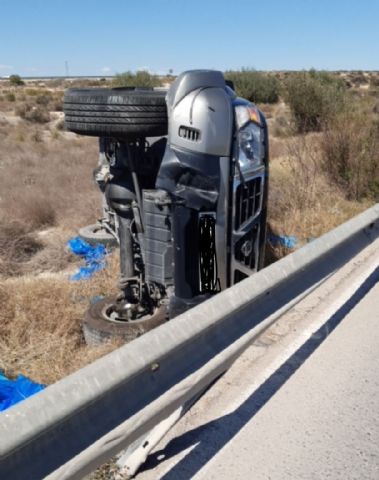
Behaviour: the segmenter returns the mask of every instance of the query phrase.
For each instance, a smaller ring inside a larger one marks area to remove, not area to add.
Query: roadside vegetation
[[[68,253],[65,246],[68,239],[76,235],[78,227],[94,222],[100,213],[100,196],[91,176],[98,155],[96,138],[80,137],[64,130],[62,104],[64,88],[94,86],[129,86],[152,87],[172,81],[171,77],[158,78],[146,72],[125,72],[112,80],[87,80],[14,83],[11,79],[0,81],[0,285],[0,367],[9,375],[24,374],[39,382],[51,383],[111,350],[115,344],[92,349],[84,345],[80,329],[80,320],[91,298],[115,292],[118,273],[116,252],[108,257],[109,266],[88,281],[70,282],[69,275],[78,267],[78,261]],[[257,72],[252,70],[227,71],[225,77],[233,81],[238,94],[256,102],[265,113],[269,124],[271,160],[269,215],[270,230],[275,234],[296,236],[299,246],[310,241],[377,202],[379,197],[379,74],[363,72],[342,72],[334,74],[322,72]],[[270,246],[268,261],[273,261],[289,252],[282,247]]]
[[[328,120],[332,120],[334,116],[348,107],[348,98],[345,83],[339,78],[324,72],[319,72],[312,70],[308,72],[304,71],[294,73],[287,78],[283,85],[283,97],[285,102],[290,108],[295,128],[298,133],[306,133],[312,131],[320,131]]]
[[[9,81],[10,85],[15,86],[20,86],[24,85],[24,82],[18,74],[12,74],[11,76],[10,74]]]
[[[256,103],[266,103],[270,104],[278,102],[279,98],[280,85],[277,79],[272,75],[254,70],[250,69],[243,69],[240,71],[229,71],[225,72],[225,78],[233,82],[236,93],[240,96]]]
[[[378,201],[379,195],[379,116],[376,110],[378,90],[367,88],[369,84],[363,75],[357,83],[357,74],[352,73],[350,77],[322,72],[310,71],[287,74],[282,81],[282,102],[278,107],[278,115],[271,119],[271,144],[274,148],[271,166],[270,223],[274,232],[297,236],[300,245],[322,234]],[[281,148],[275,152],[278,140]],[[282,249],[277,256],[285,254]]]
[[[112,86],[119,87],[134,87],[151,88],[161,86],[161,80],[157,75],[153,75],[146,71],[142,70],[135,73],[128,71],[123,73],[117,74],[112,82]]]

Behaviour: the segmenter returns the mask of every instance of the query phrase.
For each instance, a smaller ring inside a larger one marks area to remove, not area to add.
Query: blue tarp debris
[[[67,245],[71,252],[82,257],[85,261],[85,266],[80,267],[78,271],[73,275],[71,276],[71,280],[75,281],[83,279],[90,279],[94,273],[104,268],[106,264],[105,257],[107,252],[104,245],[98,244],[94,246],[91,245],[79,237],[75,237],[68,241]]]
[[[271,234],[268,239],[269,242],[274,246],[281,246],[290,249],[292,249],[296,247],[298,241],[296,237],[294,236],[279,235]]]
[[[7,378],[0,371],[0,411],[3,411],[30,396],[44,389],[46,386],[39,384],[35,383],[22,375],[19,375],[16,379],[12,380]]]

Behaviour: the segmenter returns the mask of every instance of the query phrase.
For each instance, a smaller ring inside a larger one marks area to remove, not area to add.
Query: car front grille
[[[235,230],[237,230],[246,222],[254,217],[258,213],[261,204],[262,184],[262,177],[257,177],[240,184],[238,186],[235,193]]]

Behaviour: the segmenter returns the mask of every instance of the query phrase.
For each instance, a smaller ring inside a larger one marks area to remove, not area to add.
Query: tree
[[[9,81],[12,86],[20,86],[24,85],[24,82],[19,75],[15,74],[14,74],[9,77]]]

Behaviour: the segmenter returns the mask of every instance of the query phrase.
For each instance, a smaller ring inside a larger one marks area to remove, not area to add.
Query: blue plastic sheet
[[[46,386],[39,384],[35,383],[22,375],[19,375],[16,379],[12,380],[7,378],[0,371],[0,411],[3,411],[30,396],[44,389]]]
[[[277,245],[290,249],[294,249],[298,242],[297,237],[293,236],[279,235],[271,234],[268,239],[270,243],[274,246],[279,246]]]
[[[79,269],[75,274],[71,276],[71,280],[76,281],[91,278],[94,273],[104,268],[106,264],[105,257],[107,252],[104,245],[98,244],[94,246],[91,245],[79,237],[74,237],[73,239],[69,240],[67,245],[71,252],[82,257],[85,261],[85,265],[79,268]]]

